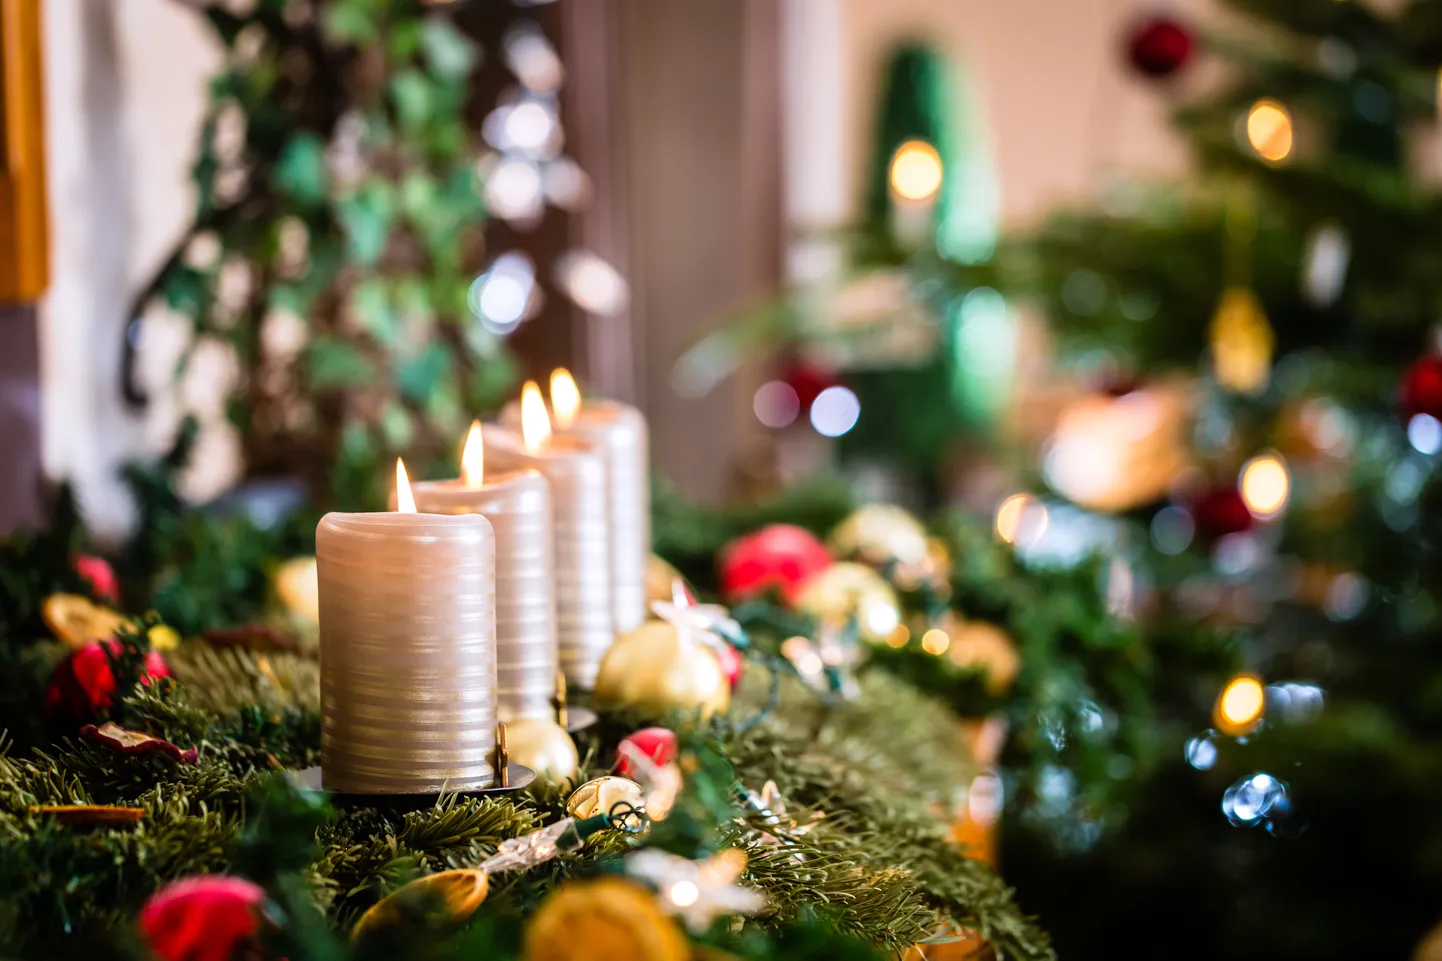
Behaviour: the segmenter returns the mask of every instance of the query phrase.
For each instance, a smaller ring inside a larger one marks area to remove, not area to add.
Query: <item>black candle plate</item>
[[[508,784],[455,792],[411,794],[352,794],[332,792],[330,796],[333,803],[343,807],[368,807],[406,811],[421,810],[432,807],[443,797],[476,798],[503,795],[520,791],[531,785],[536,780],[536,772],[528,767],[511,761],[508,765]],[[294,775],[302,787],[314,790],[321,790],[321,770],[318,766],[301,770]]]

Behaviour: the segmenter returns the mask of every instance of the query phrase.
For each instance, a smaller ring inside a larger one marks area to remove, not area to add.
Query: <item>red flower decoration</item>
[[[720,577],[722,594],[731,601],[753,597],[774,589],[790,600],[805,580],[813,574],[831,565],[832,559],[823,544],[813,534],[797,526],[777,524],[732,541],[720,554]]]
[[[1404,420],[1409,421],[1418,414],[1426,414],[1442,420],[1442,355],[1433,354],[1422,357],[1411,365],[1403,375],[1400,393],[1400,409]]]
[[[632,756],[637,754],[650,760],[659,767],[675,762],[678,752],[678,739],[673,731],[658,726],[642,729],[623,739],[617,749],[614,770],[621,776],[636,779],[640,772]]]
[[[152,896],[143,907],[138,920],[139,932],[160,961],[230,961],[243,956],[247,948],[253,946],[258,933],[262,907],[266,899],[263,889],[248,880],[226,876],[199,876],[172,882]]]
[[[117,684],[108,657],[120,651],[120,642],[112,639],[102,642],[93,642],[74,651],[58,664],[50,677],[44,697],[44,712],[54,722],[85,722],[93,720],[110,707]],[[170,677],[168,667],[157,652],[146,651],[141,683],[148,684],[152,679]]]
[[[95,555],[78,555],[73,562],[74,570],[90,587],[95,597],[113,605],[119,603],[120,596],[117,577],[113,569],[107,561]]]
[[[124,755],[153,754],[163,754],[183,764],[198,765],[198,748],[183,749],[172,743],[141,732],[131,731],[109,720],[98,727],[92,724],[83,726],[79,732],[81,737],[110,748]]]
[[[1228,535],[1244,532],[1252,528],[1255,520],[1238,490],[1233,486],[1217,486],[1204,491],[1191,503],[1190,508],[1197,536],[1203,544],[1210,544]]]
[[[1193,53],[1194,42],[1191,30],[1170,16],[1158,15],[1143,18],[1134,24],[1127,36],[1127,55],[1131,66],[1141,74],[1154,78],[1168,77],[1186,65]]]

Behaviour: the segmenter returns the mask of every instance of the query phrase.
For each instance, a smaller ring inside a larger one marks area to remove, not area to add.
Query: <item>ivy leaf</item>
[[[391,82],[390,87],[391,98],[403,128],[414,130],[423,126],[433,113],[436,99],[434,84],[417,69],[407,69],[397,74]]]
[[[195,268],[180,266],[169,272],[163,284],[163,291],[168,305],[171,309],[191,317],[197,317],[202,313],[207,296],[206,276]]]
[[[475,46],[458,31],[448,20],[436,18],[426,20],[423,30],[423,40],[427,61],[432,73],[439,79],[453,81],[463,80],[477,61]]]
[[[400,364],[396,371],[396,381],[403,395],[418,402],[424,402],[429,396],[434,384],[450,376],[454,360],[446,347],[439,343],[432,343],[415,355]]]
[[[286,145],[276,163],[274,181],[278,189],[302,206],[317,206],[326,199],[327,177],[324,143],[314,134],[300,134],[293,138]]]
[[[326,32],[331,40],[340,43],[360,43],[377,39],[377,23],[372,0],[338,0],[327,9],[325,23]]]
[[[377,374],[375,363],[353,344],[334,337],[322,337],[311,342],[307,350],[307,367],[311,389],[319,390],[342,388],[365,383],[374,379]]]
[[[352,299],[352,309],[364,328],[385,346],[390,347],[396,342],[398,331],[397,319],[391,305],[385,282],[376,276],[363,281],[356,287]]]
[[[374,266],[383,252],[392,226],[394,211],[394,203],[391,189],[381,181],[371,181],[355,194],[340,203],[339,215],[346,234],[349,250],[353,259],[365,267]]]

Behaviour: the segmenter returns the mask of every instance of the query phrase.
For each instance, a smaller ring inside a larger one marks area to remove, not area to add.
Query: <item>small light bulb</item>
[[[1218,698],[1214,712],[1214,720],[1218,728],[1230,735],[1245,734],[1252,730],[1261,719],[1265,705],[1265,693],[1261,681],[1253,675],[1238,675],[1227,684]]]
[[[930,144],[920,140],[913,140],[902,143],[893,156],[889,170],[890,186],[897,196],[905,200],[916,202],[929,200],[939,191],[943,180],[943,165],[938,151]]]
[[[1253,104],[1249,111],[1246,122],[1246,132],[1249,143],[1262,158],[1273,163],[1278,163],[1286,159],[1292,151],[1294,138],[1292,116],[1280,102],[1264,98]]]
[[[1290,481],[1286,466],[1280,457],[1274,454],[1265,454],[1252,459],[1243,467],[1239,482],[1242,499],[1251,513],[1258,518],[1265,519],[1275,516],[1283,509],[1289,497]]]

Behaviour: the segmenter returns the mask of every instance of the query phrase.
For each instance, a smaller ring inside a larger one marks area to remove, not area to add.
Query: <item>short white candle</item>
[[[399,513],[327,513],[317,528],[322,718],[322,787],[348,794],[406,794],[482,788],[494,785],[497,714],[495,572],[495,539],[491,524],[481,515],[450,516],[417,513],[401,464],[397,463]]]
[[[480,514],[488,518],[495,532],[497,664],[500,720],[508,722],[524,718],[554,719],[558,663],[554,533],[550,487],[543,475],[534,469],[499,470],[485,465],[482,428],[474,423],[463,448],[460,479],[416,482],[412,487],[419,511],[441,514]]]

